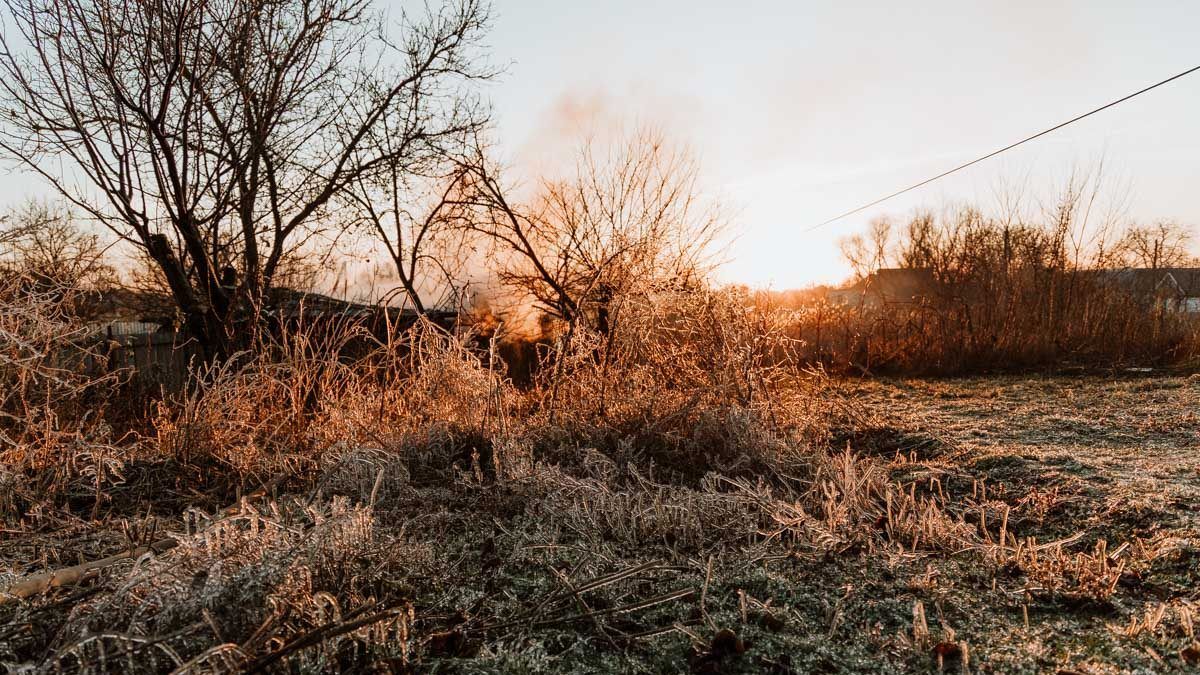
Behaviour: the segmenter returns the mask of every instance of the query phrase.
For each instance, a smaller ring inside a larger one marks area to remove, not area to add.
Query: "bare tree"
[[[465,281],[465,270],[470,258],[470,242],[469,229],[460,226],[463,218],[460,202],[461,173],[452,173],[417,194],[402,187],[398,171],[389,170],[385,179],[390,185],[363,188],[361,193],[356,193],[358,205],[375,238],[386,252],[406,302],[416,311],[423,314],[433,307],[459,303]]]
[[[688,152],[671,147],[657,131],[639,130],[604,148],[591,140],[580,147],[574,172],[562,180],[542,180],[531,200],[517,206],[510,202],[495,169],[482,159],[466,169],[464,193],[484,209],[469,227],[499,248],[501,280],[529,296],[545,311],[572,324],[582,321],[606,336],[612,329],[621,303],[630,296],[702,283],[712,262],[712,245],[722,226],[720,209],[700,194],[698,165]]]
[[[1119,254],[1128,266],[1155,269],[1186,266],[1193,259],[1189,251],[1194,233],[1188,228],[1178,223],[1170,221],[1160,221],[1151,225],[1130,227],[1124,234],[1118,244]]]
[[[20,276],[46,289],[60,289],[76,291],[96,291],[115,284],[115,271],[107,257],[109,248],[99,235],[84,228],[75,218],[70,208],[63,204],[31,199],[6,214],[0,227],[0,266],[16,276]]]
[[[467,124],[444,137],[437,150],[412,163],[386,161],[380,170],[360,177],[347,193],[347,203],[367,226],[374,240],[387,254],[407,303],[418,312],[425,313],[429,307],[446,304],[458,298],[468,258],[469,228],[461,227],[465,207],[461,200],[466,160],[471,141],[483,131],[483,120],[466,117]],[[413,122],[393,115],[385,117],[377,132],[372,134],[370,143],[381,148],[383,154],[390,153],[392,145],[405,136],[403,128]]]
[[[111,228],[121,239],[143,249],[159,267],[190,329],[217,352],[229,346],[238,309],[257,308],[287,257],[333,221],[333,200],[362,178],[384,167],[417,164],[446,137],[477,125],[481,111],[466,85],[490,74],[478,65],[479,44],[490,14],[480,0],[451,0],[416,20],[402,19],[399,40],[392,40],[366,0],[2,0],[15,30],[0,39],[0,88],[5,122],[0,147],[49,181],[64,197]],[[389,115],[407,122],[387,146],[368,142]]]
[[[842,253],[857,278],[861,279],[886,266],[890,257],[892,226],[891,221],[885,217],[872,219],[869,225],[867,235],[854,234],[842,239],[839,244]]]

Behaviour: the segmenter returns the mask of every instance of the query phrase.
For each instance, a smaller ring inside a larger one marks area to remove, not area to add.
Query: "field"
[[[840,135],[825,122],[859,122],[862,102],[840,85],[803,110],[806,57],[817,53],[817,81],[854,82],[873,52],[918,59],[884,96],[908,114],[962,100],[962,72],[1004,73],[948,59],[954,86],[936,86],[938,46],[949,33],[977,40],[981,22],[1004,27],[996,48],[967,50],[1005,63],[1014,43],[1028,56],[1066,54],[1061,31],[1038,31],[1049,47],[1031,50],[990,14],[931,24],[930,38],[866,20],[881,12],[820,13],[867,49],[810,50],[790,20],[779,45],[750,23],[763,14],[675,1],[587,18],[599,3],[356,0],[209,1],[0,0],[0,162],[28,196],[0,207],[0,671],[29,674],[422,673],[1128,673],[1200,669],[1200,259],[1196,255],[1195,203],[1134,194],[1133,181],[1170,194],[1178,161],[1049,165],[1009,178],[995,157],[1200,71],[1200,65],[876,200],[879,180],[959,153],[895,161],[906,148],[957,148],[981,114],[943,112],[959,139],[918,138],[921,125],[873,125]],[[705,47],[722,33],[756,35],[738,79],[678,77],[676,35],[729,70],[729,55]],[[1050,62],[984,88],[1002,97],[1067,72]],[[1053,109],[1083,93],[1047,80]],[[849,59],[831,72],[826,54]]]
[[[585,446],[498,477],[483,470],[477,458],[431,474],[431,459],[392,457],[376,449],[343,448],[312,483],[277,482],[221,511],[196,507],[199,497],[179,484],[161,491],[161,500],[124,505],[124,516],[69,522],[33,511],[0,538],[0,585],[43,571],[143,548],[23,599],[0,604],[0,660],[15,668],[109,671],[323,670],[338,665],[384,672],[900,672],[905,671],[1086,673],[1183,670],[1200,660],[1193,633],[1200,563],[1200,379],[1140,376],[822,382],[820,414],[831,420],[822,450],[777,465],[779,476],[753,465],[714,471],[667,470],[627,447],[619,458]],[[124,467],[126,484],[138,484],[137,466]]]
[[[893,463],[893,477],[902,480],[936,478],[960,486],[986,481],[989,502],[1007,504],[1012,536],[1047,542],[1082,536],[1063,551],[1083,559],[1103,542],[1110,564],[1111,595],[1083,592],[1056,569],[1046,577],[1007,564],[995,570],[972,555],[905,560],[908,579],[874,594],[908,603],[918,600],[939,607],[948,624],[970,643],[978,667],[1003,672],[1108,672],[1185,670],[1200,657],[1190,645],[1200,566],[1200,457],[1196,454],[1200,441],[1200,382],[1195,378],[1017,378],[941,381],[905,381],[863,384],[854,391],[875,415],[882,439],[900,430],[918,459],[916,464]],[[1126,543],[1133,556],[1114,555]]]

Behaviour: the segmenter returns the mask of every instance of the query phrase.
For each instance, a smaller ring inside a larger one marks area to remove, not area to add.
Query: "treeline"
[[[1173,223],[1117,228],[1110,222],[1087,224],[1082,192],[1069,190],[1056,206],[1037,221],[997,217],[966,207],[941,216],[921,212],[898,228],[883,220],[874,224],[866,237],[851,238],[842,245],[860,280],[870,280],[878,268],[891,267],[917,271],[928,282],[912,296],[879,301],[867,283],[862,296],[843,292],[835,304],[814,295],[795,306],[794,336],[804,342],[803,354],[832,368],[857,372],[937,373],[942,374],[1081,367],[1104,368],[1183,365],[1200,356],[1200,321],[1156,282],[1168,269],[1196,265],[1188,253],[1189,231]],[[1134,270],[1162,270],[1161,274]]]

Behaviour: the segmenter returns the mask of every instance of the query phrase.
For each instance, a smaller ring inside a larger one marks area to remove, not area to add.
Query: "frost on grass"
[[[485,346],[426,325],[356,361],[326,358],[310,337],[296,335],[267,357],[246,354],[204,374],[193,388],[162,400],[141,436],[122,438],[65,405],[84,393],[34,378],[64,396],[53,424],[6,447],[0,467],[5,538],[0,541],[0,583],[4,588],[42,572],[113,558],[75,581],[25,597],[0,599],[0,660],[12,669],[41,672],[421,671],[636,672],[779,672],[959,669],[1040,670],[1102,664],[1149,669],[1190,658],[1197,529],[1187,510],[1165,516],[1195,488],[1177,474],[1163,474],[1155,500],[1136,471],[1090,480],[1103,462],[1070,461],[1080,434],[1137,417],[1144,390],[1096,382],[839,383],[793,365],[785,320],[734,295],[696,293],[667,302],[625,307],[621,330],[608,339],[580,330],[549,345],[535,382],[515,387]],[[1121,400],[1089,426],[1044,426],[1044,412],[1075,405],[1066,388]],[[1152,448],[1179,448],[1182,416],[1141,424]],[[1007,423],[1026,426],[981,436],[975,429]],[[1147,503],[1166,532],[1145,528]],[[1083,639],[1093,643],[1086,665],[1076,657]],[[1195,397],[1185,381],[1172,394]]]

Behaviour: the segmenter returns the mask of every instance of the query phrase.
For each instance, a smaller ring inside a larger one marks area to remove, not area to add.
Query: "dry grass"
[[[1002,372],[1057,371],[1068,367],[1107,370],[1129,366],[1195,366],[1200,356],[1200,324],[1195,315],[1178,311],[1178,298],[1154,288],[1137,288],[1118,270],[1164,266],[1157,259],[1147,260],[1123,248],[1112,223],[1089,223],[1090,208],[1079,183],[1070,186],[1045,216],[1013,221],[1011,213],[992,217],[968,206],[938,216],[919,212],[897,231],[899,241],[890,242],[890,226],[876,232],[874,264],[927,271],[931,280],[924,288],[892,291],[910,296],[890,298],[888,303],[873,303],[878,296],[861,295],[845,305],[830,306],[820,302],[802,303],[793,314],[791,333],[805,341],[804,357],[850,373],[952,375]],[[873,264],[860,254],[850,258],[862,274],[869,272]],[[1177,250],[1175,264],[1185,265],[1186,256]],[[1134,227],[1123,239],[1144,233]]]
[[[1193,527],[1118,505],[1117,493],[1090,494],[1064,466],[1036,471],[1023,462],[1019,443],[1047,413],[1065,416],[1072,399],[1008,380],[973,383],[845,384],[794,367],[785,319],[734,294],[701,292],[627,308],[610,343],[577,330],[527,389],[511,386],[492,350],[427,324],[354,360],[338,359],[303,334],[200,374],[194,388],[160,402],[141,433],[115,441],[98,433],[86,406],[56,404],[56,425],[87,445],[63,446],[60,435],[27,434],[6,449],[0,476],[15,488],[3,507],[0,589],[46,571],[107,558],[49,590],[0,599],[0,663],[27,672],[429,671],[618,671],[770,672],[1068,668],[1087,636],[1090,660],[1134,667],[1165,660],[1189,658],[1196,554]],[[1113,423],[1055,427],[1059,435],[1091,433],[1112,456],[1136,409],[1108,408]],[[1182,417],[1135,425],[1137,442],[1180,448]],[[1173,529],[1126,532],[1092,522],[1115,514]],[[1048,381],[1090,395],[1091,381]],[[1030,411],[996,405],[1016,391]],[[1192,382],[1173,380],[1169,392],[1193,397]],[[8,360],[6,378],[33,366]],[[1159,395],[1130,387],[1124,397]]]

